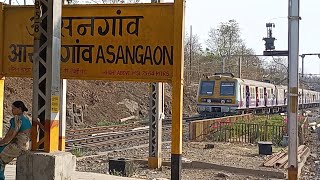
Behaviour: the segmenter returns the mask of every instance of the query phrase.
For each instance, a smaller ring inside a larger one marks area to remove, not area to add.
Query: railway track
[[[67,140],[71,140],[75,139],[84,138],[94,135],[102,133],[115,132],[121,132],[128,131],[128,130],[136,128],[141,127],[141,125],[133,123],[129,124],[127,124],[119,126],[104,126],[91,128],[87,128],[74,130],[68,130],[66,134]]]
[[[118,126],[120,125],[108,126],[103,126],[91,128],[87,128],[74,130],[68,130],[66,134],[67,140],[69,140],[83,138],[98,134],[112,132],[123,132],[137,128],[140,128],[144,125],[137,123],[131,123]],[[187,117],[183,119],[184,121],[184,123],[189,121],[196,120],[200,120],[205,118],[198,116],[194,116],[192,117]],[[171,123],[171,118],[167,118],[162,121],[163,126],[172,124]]]
[[[107,141],[103,141],[92,143],[87,144],[79,146],[71,147],[66,146],[66,150],[70,150],[73,148],[81,149],[86,148],[107,148],[117,147],[126,145],[130,145],[130,144],[139,142],[140,143],[144,142],[149,140],[148,136],[144,135],[137,135],[133,136],[130,136],[113,139]]]
[[[123,145],[132,143],[137,142],[141,144],[142,142],[149,141],[149,126],[143,126],[137,123],[132,123],[119,126],[107,126],[74,130],[67,131],[66,142],[66,150],[69,151],[73,149],[98,148],[110,148]],[[166,135],[171,133],[171,118],[163,119],[163,127],[162,134]],[[197,116],[192,117],[187,117],[183,119],[184,124],[190,121],[204,119],[203,117]]]
[[[99,147],[108,148],[116,146],[120,146],[126,144],[128,144],[134,142],[142,142],[142,140],[144,140],[148,141],[149,139],[149,129],[146,125],[146,127],[133,129],[131,130],[120,132],[101,132],[97,134],[93,134],[90,136],[80,137],[82,136],[77,136],[77,138],[72,139],[68,139],[66,142],[66,150],[76,149],[93,148]],[[171,133],[171,128],[170,126],[166,126],[164,127],[163,128],[163,134],[166,134]]]

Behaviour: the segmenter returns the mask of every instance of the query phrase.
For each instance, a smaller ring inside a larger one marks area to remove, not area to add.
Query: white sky
[[[193,33],[198,35],[204,44],[207,38],[210,27],[217,28],[221,22],[226,22],[231,19],[235,19],[239,24],[242,32],[241,37],[245,40],[247,47],[254,49],[256,54],[262,54],[264,49],[264,41],[261,39],[267,35],[265,24],[268,22],[273,22],[276,26],[273,30],[273,34],[276,38],[275,45],[277,50],[287,50],[288,44],[288,0],[187,0],[186,5],[186,32],[190,32],[190,25],[192,25]],[[302,0],[300,4],[300,15],[302,19],[300,22],[300,49],[299,54],[306,53],[320,53],[320,25],[320,0]],[[307,73],[320,74],[320,59],[316,56],[307,56],[305,59],[305,72]]]
[[[287,18],[288,14],[288,0],[187,0],[186,5],[186,16],[185,18],[186,32],[189,32],[190,26],[191,24],[193,29],[193,34],[198,34],[204,47],[210,27],[217,28],[221,22],[226,22],[231,19],[235,19],[239,24],[242,32],[241,37],[245,40],[247,47],[254,49],[256,54],[262,54],[264,47],[264,41],[261,39],[266,36],[266,31],[265,24],[268,22],[273,22],[276,26],[273,31],[273,35],[277,38],[275,45],[277,50],[287,50],[288,42],[288,22]],[[320,13],[320,0],[303,0],[300,4],[300,15],[302,19],[300,22],[300,50],[299,54],[306,53],[320,53],[320,27],[319,23]],[[309,56],[305,58],[305,72],[308,73],[320,74],[320,59],[316,56]],[[12,0],[13,4],[17,4],[17,2],[23,5],[23,0]],[[32,0],[27,0],[27,4],[32,3]],[[140,0],[143,2],[150,2],[150,0]],[[165,0],[165,2],[171,2],[174,0]],[[91,0],[82,0],[86,2]]]

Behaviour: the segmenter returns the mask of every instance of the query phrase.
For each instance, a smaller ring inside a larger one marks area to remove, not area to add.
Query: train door
[[[313,97],[312,103],[314,103],[316,98],[315,99],[315,95],[312,95]]]
[[[267,90],[268,89],[264,88],[264,106],[267,106],[267,99],[268,101],[267,96]]]
[[[275,89],[275,102],[277,106],[278,104],[278,102],[279,94],[277,86]]]
[[[256,105],[258,108],[259,104],[259,91],[257,86],[255,89],[256,91],[255,95],[256,93]]]
[[[271,103],[273,107],[275,98],[274,92],[274,89],[271,89],[271,95],[272,103]]]
[[[284,91],[284,105],[286,105],[287,101],[287,95],[285,89]]]
[[[243,86],[239,85],[239,95],[238,104],[240,108],[243,106]]]
[[[242,96],[241,100],[242,104],[241,102],[241,107],[245,107],[246,105],[246,90],[245,86],[241,86],[241,88],[242,92],[241,90],[242,95],[240,96]]]
[[[246,103],[246,108],[249,108],[250,102],[250,90],[249,86],[246,86],[246,101],[245,99]]]

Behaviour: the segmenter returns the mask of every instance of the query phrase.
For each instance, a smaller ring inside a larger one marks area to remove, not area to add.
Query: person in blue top
[[[12,113],[14,117],[10,119],[10,127],[4,138],[0,140],[0,180],[4,180],[5,178],[4,173],[5,165],[12,161],[12,160],[28,150],[29,150],[29,146],[31,133],[31,129],[32,125],[29,119],[25,114],[28,110],[25,105],[22,101],[15,101],[12,105]]]

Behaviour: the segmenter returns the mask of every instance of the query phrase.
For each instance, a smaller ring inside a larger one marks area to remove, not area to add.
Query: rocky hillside
[[[72,103],[83,107],[83,124],[86,126],[93,126],[107,124],[111,121],[118,121],[123,118],[131,116],[137,116],[145,119],[148,117],[149,103],[149,90],[148,83],[115,82],[107,81],[92,81],[70,80],[68,81],[67,96],[67,101],[68,107],[72,107]],[[16,100],[21,100],[25,102],[31,113],[32,93],[32,79],[12,78],[6,78],[5,83],[5,103],[4,103],[6,122],[11,115],[11,103]],[[189,115],[196,113],[196,96],[197,86],[195,85],[191,87],[185,87],[184,92],[184,114]],[[172,100],[171,86],[168,84],[165,85],[165,115],[171,115],[171,98]]]

